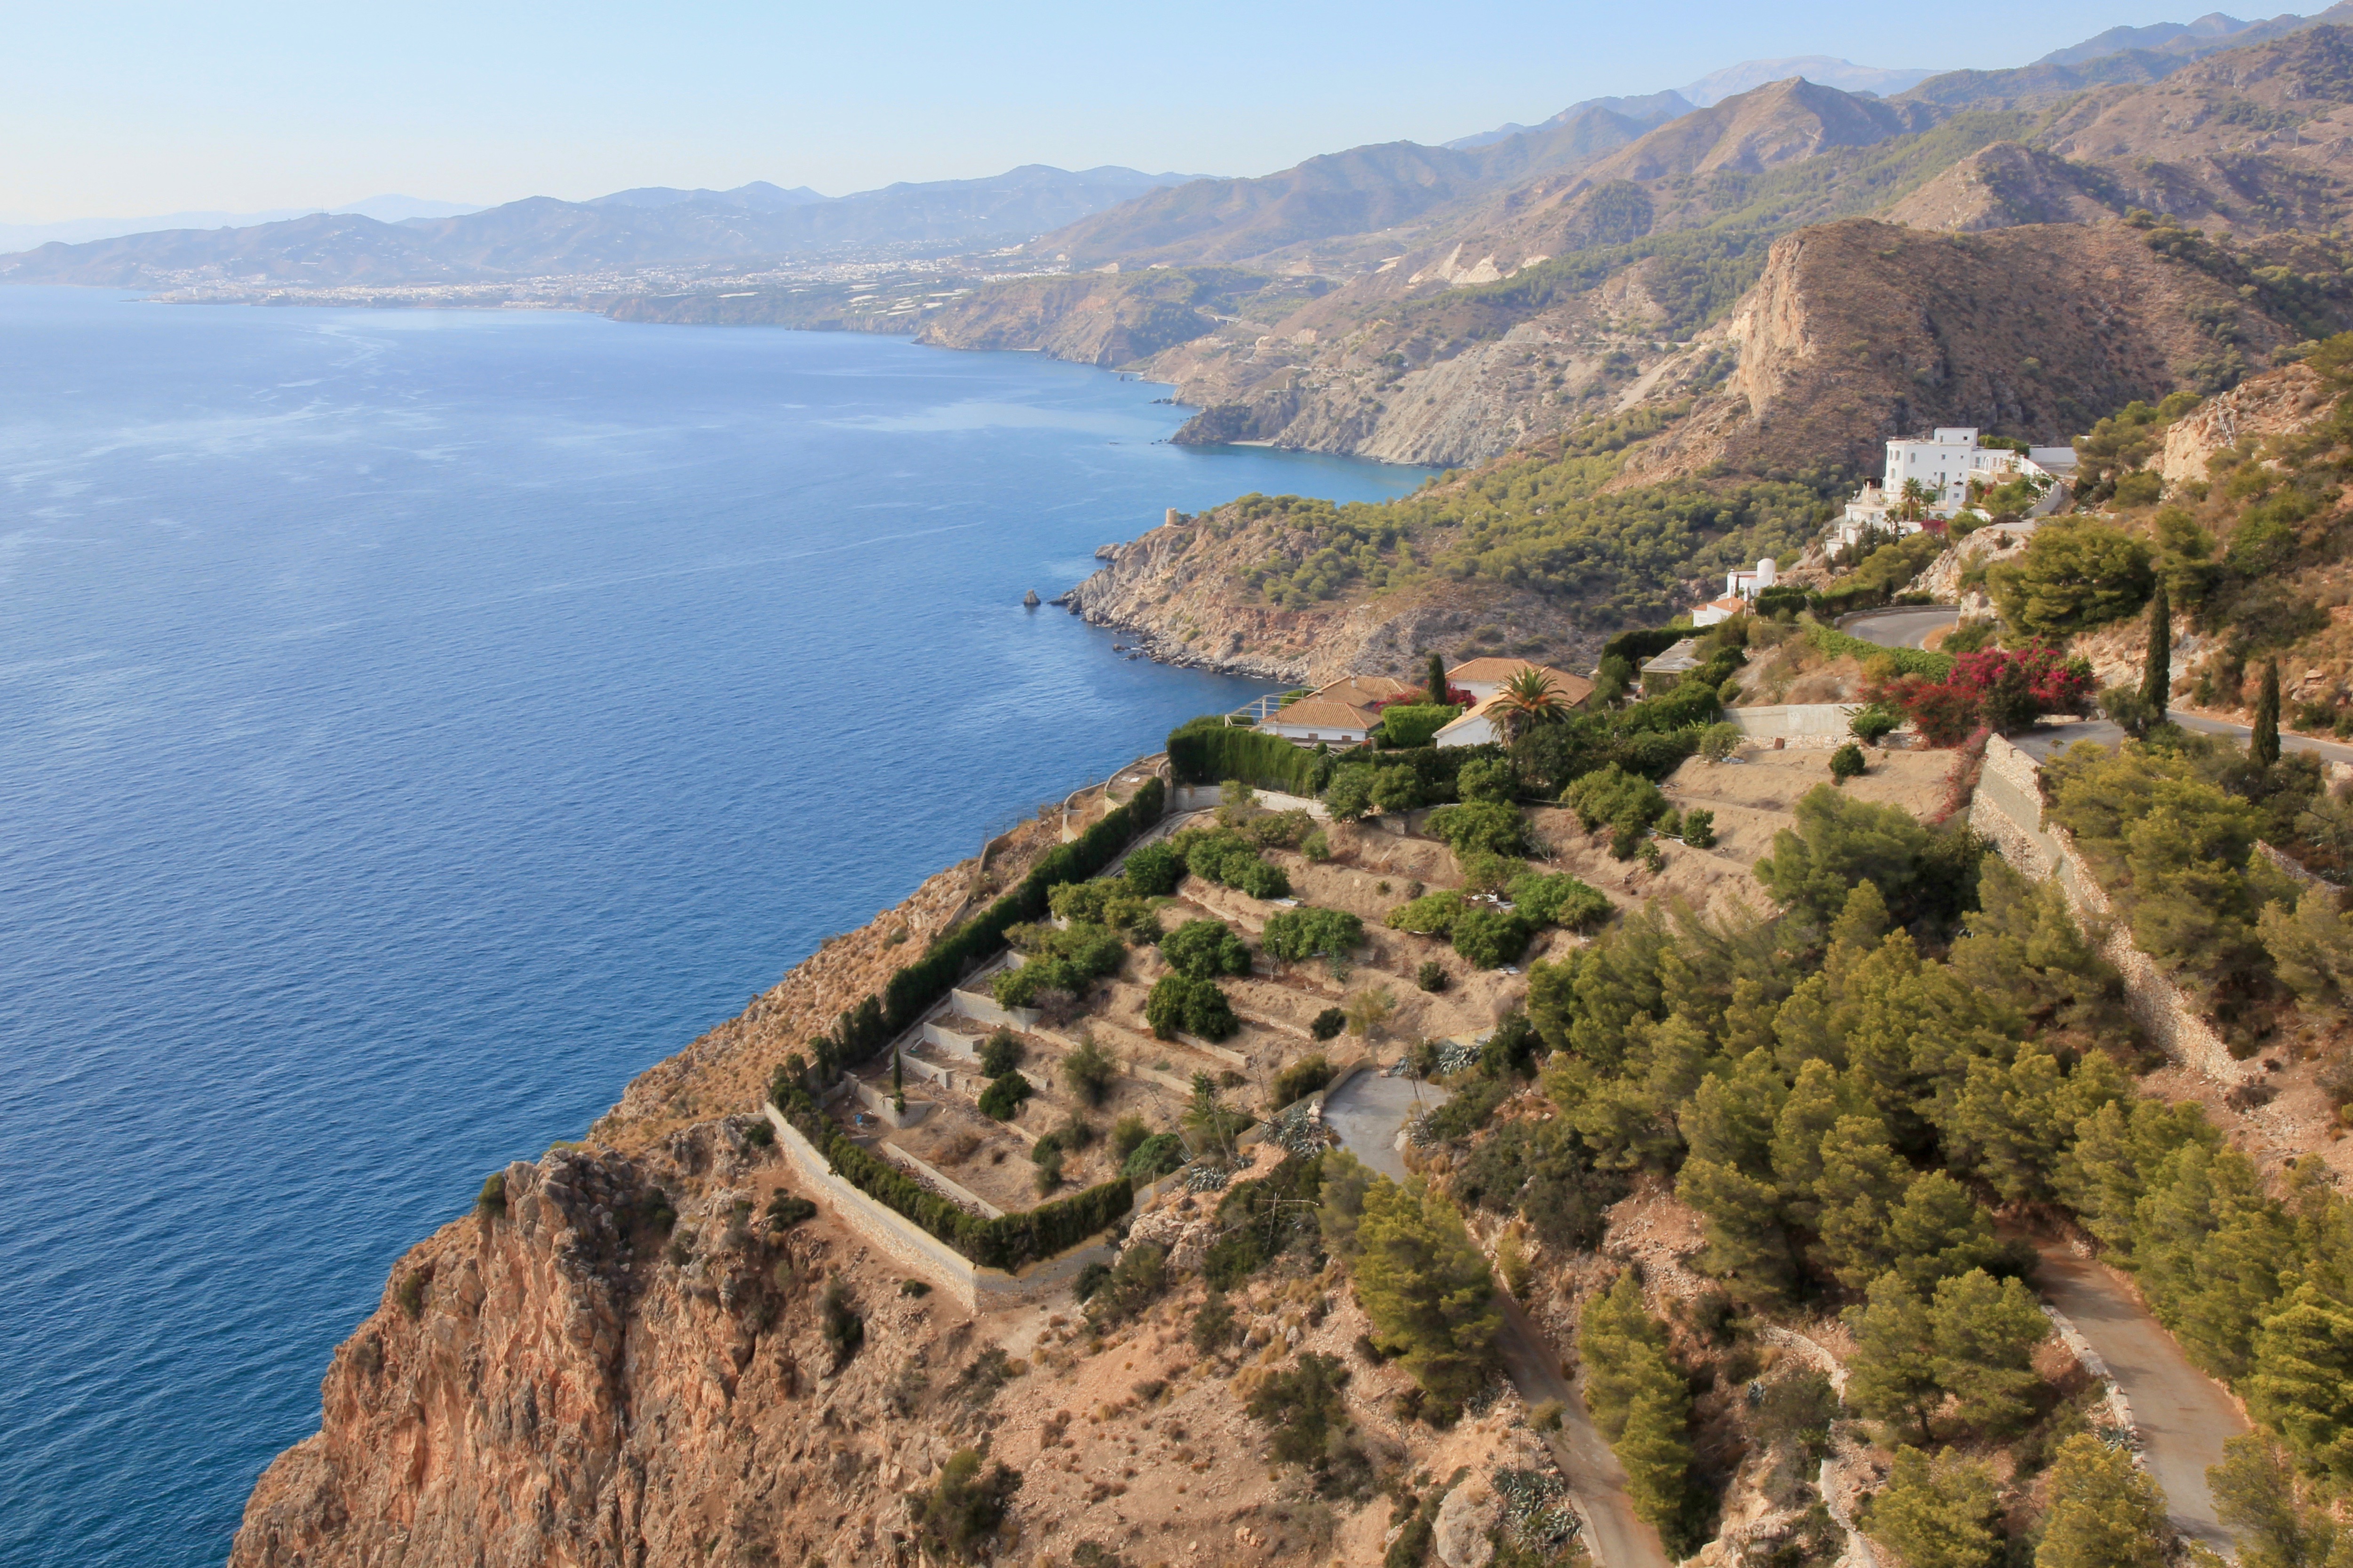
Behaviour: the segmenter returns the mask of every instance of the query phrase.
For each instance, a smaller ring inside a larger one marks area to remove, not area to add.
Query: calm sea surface
[[[958,354],[865,337],[623,325],[579,315],[160,307],[101,291],[0,289],[0,1561],[13,1567],[217,1563],[259,1470],[318,1423],[317,1379],[406,1247],[465,1207],[484,1172],[581,1131],[638,1072],[1022,811],[1149,750],[1185,716],[1235,705],[1261,688],[1118,658],[1107,635],[1018,600],[1078,581],[1095,545],[1253,489],[1372,500],[1418,484],[1421,472],[1259,451],[1196,452],[1157,444],[1180,420],[1154,386],[1029,356]]]

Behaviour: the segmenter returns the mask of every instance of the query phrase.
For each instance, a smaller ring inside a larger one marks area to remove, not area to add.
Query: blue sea
[[[318,1425],[318,1379],[405,1247],[466,1207],[484,1172],[581,1132],[628,1079],[1023,812],[1154,748],[1175,721],[1240,703],[1261,687],[1120,658],[1109,635],[1019,598],[1054,595],[1092,570],[1094,546],[1250,489],[1370,500],[1412,489],[1421,471],[1255,450],[1181,450],[1163,387],[1024,355],[961,354],[869,337],[616,324],[589,315],[164,306],[102,290],[0,289],[0,1561],[15,1568],[217,1564],[262,1466]]]

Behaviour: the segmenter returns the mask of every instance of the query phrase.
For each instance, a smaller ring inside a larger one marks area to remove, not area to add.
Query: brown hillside
[[[1758,287],[1745,300],[1725,333],[1741,363],[1721,396],[1702,406],[1684,428],[1643,450],[1628,466],[1629,481],[1692,472],[1719,461],[1745,472],[1815,460],[1874,468],[1884,438],[1936,425],[1971,425],[2056,445],[2119,406],[2221,375],[2232,354],[2259,354],[2302,336],[2216,279],[2151,247],[2149,233],[2123,225],[2023,226],[1980,236],[1931,236],[1873,221],[1852,220],[1804,231],[1777,243]]]

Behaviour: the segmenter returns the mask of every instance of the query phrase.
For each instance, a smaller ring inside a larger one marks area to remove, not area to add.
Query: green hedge
[[[1148,779],[1127,804],[1113,810],[1074,841],[1051,848],[1021,883],[977,916],[934,940],[923,957],[892,975],[879,1002],[871,996],[836,1024],[837,1060],[844,1065],[866,1059],[912,1026],[969,972],[1005,945],[1005,932],[1013,926],[1046,919],[1051,889],[1061,884],[1087,879],[1105,868],[1137,836],[1159,821],[1165,803],[1165,785],[1156,778]]]
[[[1256,786],[1306,796],[1318,795],[1329,773],[1330,759],[1280,737],[1253,728],[1227,725],[1218,719],[1195,720],[1171,732],[1166,749],[1178,783],[1207,784],[1237,777]]]
[[[776,1102],[790,1122],[826,1157],[835,1173],[865,1194],[898,1212],[977,1265],[1012,1271],[1064,1251],[1110,1226],[1133,1209],[1132,1188],[1124,1175],[1033,1210],[987,1220],[922,1186],[893,1163],[854,1143],[797,1086],[787,1086]]]
[[[1950,654],[1919,649],[1883,647],[1817,621],[1806,624],[1806,635],[1819,651],[1831,658],[1852,655],[1864,661],[1882,655],[1892,656],[1898,672],[1941,682],[1950,675],[1955,661]]]
[[[1605,642],[1598,662],[1615,657],[1623,657],[1639,670],[1641,663],[1662,653],[1683,638],[1695,635],[1693,627],[1685,624],[1671,627],[1637,629],[1621,633]]]

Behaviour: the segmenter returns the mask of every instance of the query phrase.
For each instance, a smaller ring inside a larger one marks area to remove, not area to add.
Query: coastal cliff
[[[1570,605],[1533,591],[1433,579],[1390,590],[1279,605],[1250,586],[1251,573],[1293,572],[1323,551],[1323,541],[1281,517],[1245,519],[1241,506],[1230,506],[1187,522],[1163,526],[1113,550],[1110,563],[1054,602],[1091,622],[1131,633],[1149,656],[1161,662],[1303,684],[1320,684],[1355,672],[1416,674],[1430,649],[1451,651],[1483,639],[1558,659],[1584,658],[1599,639],[1579,629]]]

